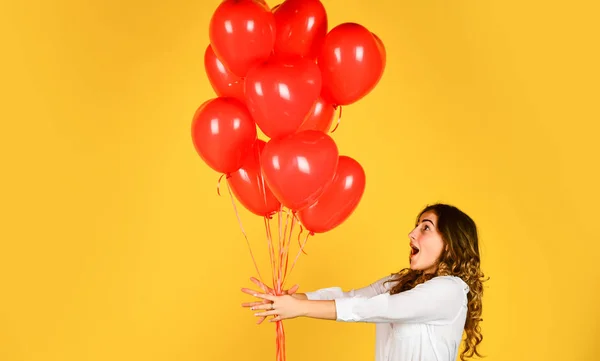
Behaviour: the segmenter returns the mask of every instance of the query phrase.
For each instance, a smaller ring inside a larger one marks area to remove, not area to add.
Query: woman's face
[[[438,217],[434,212],[430,211],[424,213],[420,218],[416,227],[409,234],[411,250],[410,257],[410,268],[414,270],[424,271],[426,273],[431,273],[435,272],[439,258],[444,248],[444,244],[441,233],[437,230]]]

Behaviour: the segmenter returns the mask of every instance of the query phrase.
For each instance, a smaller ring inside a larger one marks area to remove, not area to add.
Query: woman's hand
[[[273,295],[275,296],[275,291],[256,278],[253,277],[249,279],[257,286],[266,294]],[[271,305],[272,301],[265,299],[261,300],[263,301],[242,303],[242,307],[256,307],[262,305]],[[287,290],[283,291],[283,295],[292,295],[296,293],[300,286],[296,285]],[[250,295],[254,295],[259,293],[258,291],[247,288],[242,288],[242,292]],[[260,317],[256,324],[261,324],[265,319],[267,317]]]
[[[295,298],[290,295],[277,296],[266,294],[254,294],[255,297],[260,298],[268,302],[251,307],[251,310],[265,310],[262,312],[255,313],[255,316],[260,317],[263,319],[268,316],[276,316],[269,322],[277,322],[286,319],[290,319],[306,315],[305,305],[306,301],[300,300]]]

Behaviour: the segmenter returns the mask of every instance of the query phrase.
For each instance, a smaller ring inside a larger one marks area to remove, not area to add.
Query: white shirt
[[[367,322],[376,324],[376,340],[375,361],[456,361],[466,319],[469,287],[461,278],[452,276],[438,276],[411,289],[394,295],[389,294],[390,288],[394,286],[394,282],[383,284],[391,275],[361,289],[344,292],[338,287],[327,288],[307,293],[308,300],[335,300],[337,313],[337,322]]]

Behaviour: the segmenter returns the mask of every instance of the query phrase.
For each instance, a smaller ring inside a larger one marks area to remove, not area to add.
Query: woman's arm
[[[386,281],[391,280],[393,276],[386,276],[364,287],[357,289],[353,289],[345,292],[339,287],[335,287],[325,288],[310,292],[302,293],[297,293],[298,285],[293,286],[289,291],[283,293],[292,295],[295,299],[302,300],[333,300],[341,298],[361,297],[365,297],[369,298],[389,291],[390,287],[386,284]],[[270,294],[274,294],[274,290],[257,279],[253,277],[249,279],[254,283],[264,292]],[[256,293],[256,291],[248,288],[242,288],[242,292],[252,295]],[[249,307],[255,305],[255,303],[245,303],[242,305]]]
[[[391,322],[414,323],[445,324],[452,322],[458,316],[460,309],[467,306],[467,295],[469,288],[463,281],[456,277],[443,276],[434,278],[407,291],[392,295],[388,293],[379,295],[372,298],[364,298],[340,299],[336,300],[336,320],[344,322],[354,322],[387,323]]]
[[[343,322],[364,322],[377,323],[400,322],[420,322],[441,324],[451,322],[458,314],[461,308],[466,305],[466,295],[468,288],[464,282],[452,277],[437,277],[412,289],[398,294],[392,295],[385,293],[369,298],[360,297],[346,298],[341,298],[333,300],[299,300],[289,296],[277,296],[258,294],[254,296],[273,302],[253,307],[254,310],[266,310],[255,314],[259,317],[278,315],[271,321],[276,321],[303,316],[313,318],[335,320]]]
[[[272,322],[299,317],[307,317],[319,319],[335,320],[337,316],[336,305],[336,301],[332,300],[302,300],[294,298],[292,295],[275,296],[264,294],[255,294],[254,296],[271,302],[252,307],[251,310],[266,310],[262,312],[255,313],[255,316],[263,318],[269,316],[277,316],[269,321]]]
[[[377,281],[359,289],[353,289],[345,292],[339,287],[333,287],[320,289],[312,292],[308,292],[303,295],[309,300],[333,300],[342,298],[363,297],[369,298],[389,291],[389,286],[384,283],[392,278],[391,275],[377,280]]]
[[[319,319],[332,320],[336,320],[337,316],[336,305],[336,301],[332,300],[325,300],[321,301],[319,300],[315,301],[309,300],[304,302],[304,307],[303,316],[306,317]]]
[[[308,300],[308,296],[304,293],[295,293],[291,295],[293,296],[292,297],[298,300]]]

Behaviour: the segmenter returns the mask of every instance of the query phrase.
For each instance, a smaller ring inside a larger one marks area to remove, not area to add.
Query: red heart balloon
[[[297,215],[302,224],[310,231],[316,233],[323,233],[331,230],[343,223],[354,211],[358,205],[364,192],[366,177],[365,173],[361,165],[355,160],[346,156],[340,156],[339,159],[335,177],[331,183],[325,190],[315,203],[299,211]]]
[[[244,159],[251,150],[257,137],[256,127],[245,105],[235,98],[214,98],[201,105],[194,115],[192,123],[192,139],[195,149],[204,161],[212,168],[218,172],[227,174],[238,170],[243,164]]]
[[[251,68],[267,60],[272,53],[275,40],[275,23],[274,16],[265,3],[257,0],[224,0],[216,9],[210,21],[209,31],[210,43],[216,55],[232,73],[243,78]]]
[[[235,196],[246,209],[259,216],[268,216],[280,209],[280,203],[272,193],[263,177],[260,165],[260,156],[267,142],[261,140],[257,140],[251,152],[245,160],[241,168],[232,174],[228,179],[228,183]]]
[[[351,23],[344,23],[333,28],[326,36],[323,47],[318,59],[319,66],[321,70],[323,79],[323,94],[326,99],[336,105],[349,105],[361,99],[375,88],[382,76],[386,63],[385,53],[383,43],[362,25]]]
[[[297,59],[273,59],[249,71],[245,81],[246,102],[254,120],[264,134],[271,138],[280,138],[296,132],[307,116],[320,95],[321,87],[321,76],[318,66],[312,61],[305,59],[299,58]]]
[[[334,119],[335,109],[332,104],[327,102],[320,97],[313,107],[305,120],[297,131],[298,132],[306,130],[316,130],[324,132],[328,132],[330,129]]]
[[[306,57],[314,60],[319,54],[328,29],[328,21],[325,6],[318,0],[287,0],[279,5],[274,12],[276,24],[276,39],[274,47],[274,53],[278,56],[297,56]]]
[[[372,33],[373,36],[377,42],[378,48],[379,49],[383,64],[386,64],[387,58],[387,56],[385,46],[383,42],[376,34]]]
[[[205,51],[204,60],[205,70],[212,88],[219,97],[233,97],[245,103],[244,88],[244,79],[234,74],[226,68],[222,61],[215,54],[210,44],[209,44]]]
[[[315,202],[333,179],[337,166],[339,154],[338,149],[333,139],[321,131],[308,130],[282,138],[270,140],[265,147],[261,156],[261,165],[265,179],[278,200],[285,206],[292,210],[299,210]]]

